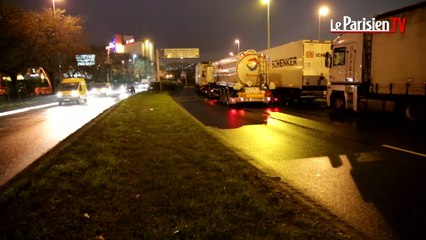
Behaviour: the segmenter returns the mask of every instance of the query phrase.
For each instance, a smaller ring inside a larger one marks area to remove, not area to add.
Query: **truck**
[[[64,78],[61,82],[59,86],[59,90],[56,95],[57,95],[57,99],[60,106],[61,105],[65,102],[69,103],[74,102],[80,105],[83,101],[87,103],[88,96],[87,93],[87,87],[86,82],[84,78]]]
[[[213,66],[211,62],[201,62],[196,65],[195,70],[195,84],[196,92],[210,99],[218,96],[216,82],[213,76]]]
[[[338,112],[348,110],[357,112],[362,111],[377,111],[397,113],[412,121],[418,121],[425,118],[426,94],[426,72],[425,68],[426,58],[426,1],[391,11],[375,16],[375,21],[386,21],[391,22],[398,19],[406,25],[395,24],[401,28],[385,33],[345,33],[339,36],[333,41],[331,55],[326,57],[327,64],[331,67],[330,71],[331,77],[327,92],[327,105]]]
[[[49,76],[41,66],[37,68],[28,68],[26,73],[20,74],[17,77],[17,83],[19,90],[20,94],[23,94],[23,96],[29,96],[48,95],[52,94],[52,85]],[[0,73],[0,96],[5,95],[9,95],[10,88],[12,87],[11,78]]]
[[[38,95],[48,95],[52,94],[53,90],[51,89],[53,89],[49,76],[42,67],[40,67],[34,72],[37,80],[35,80],[37,86],[36,87],[34,90],[35,94]],[[29,74],[32,76],[34,76],[34,74]]]
[[[231,56],[212,63],[213,67],[213,75],[215,79],[219,94],[219,101],[224,104],[231,105],[246,102],[253,102],[270,103],[272,99],[271,89],[274,89],[274,85],[269,82],[267,76],[267,62],[264,54],[258,53],[254,50],[248,50],[238,54],[237,56]]]
[[[269,66],[269,71],[268,75],[269,81],[275,83],[275,88],[272,92],[274,96],[278,98],[280,102],[301,102],[299,101],[311,102],[320,99],[325,102],[330,69],[325,64],[325,54],[331,50],[331,41],[309,40],[299,40],[271,48],[259,52],[267,55]]]

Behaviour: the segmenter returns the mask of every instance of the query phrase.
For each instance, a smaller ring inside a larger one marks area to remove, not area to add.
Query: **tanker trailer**
[[[212,63],[214,70],[214,75],[219,92],[219,99],[222,104],[230,105],[245,102],[258,102],[267,103],[271,102],[272,98],[271,90],[275,88],[275,84],[268,82],[267,65],[265,55],[252,50],[248,50],[235,56],[229,57]]]

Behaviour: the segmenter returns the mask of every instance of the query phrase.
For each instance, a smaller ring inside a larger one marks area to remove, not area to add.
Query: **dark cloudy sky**
[[[199,48],[203,60],[216,60],[238,50],[234,40],[238,38],[241,43],[241,50],[247,49],[264,50],[267,46],[267,15],[266,6],[262,5],[260,0],[56,0],[56,7],[65,9],[68,14],[82,16],[90,43],[105,46],[111,41],[113,34],[118,33],[133,35],[138,40],[148,38],[155,42],[155,48]],[[271,0],[271,47],[302,39],[318,39],[318,8],[322,5],[328,5],[331,11],[327,17],[323,17],[321,35],[321,39],[332,40],[336,35],[330,34],[330,19],[341,20],[344,15],[359,20],[365,17],[370,18],[377,14],[419,2],[419,0]],[[25,8],[39,10],[52,7],[52,0],[14,0],[15,3]]]

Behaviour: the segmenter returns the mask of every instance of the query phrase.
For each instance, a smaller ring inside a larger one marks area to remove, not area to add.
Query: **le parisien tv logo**
[[[343,16],[342,21],[337,21],[335,22],[332,18],[330,21],[330,29],[331,33],[403,33],[405,30],[406,22],[406,18],[392,17],[388,20],[377,20],[374,18],[368,19],[363,17],[362,20],[352,20],[352,18],[348,16]]]

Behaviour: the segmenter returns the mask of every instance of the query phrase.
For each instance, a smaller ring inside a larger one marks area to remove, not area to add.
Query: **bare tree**
[[[26,67],[33,54],[34,47],[36,43],[33,33],[34,29],[31,23],[35,17],[34,12],[27,12],[13,5],[9,4],[4,1],[0,1],[0,67],[0,71],[10,76],[12,83],[12,87],[10,91],[12,94],[12,98],[20,98],[19,90],[17,82],[17,76],[20,71]]]
[[[56,9],[55,16],[51,9],[44,9],[42,12],[38,13],[37,19],[39,28],[38,30],[37,43],[37,50],[35,55],[38,65],[44,66],[51,77],[57,76],[54,83],[58,84],[62,74],[62,72],[72,72],[75,67],[75,55],[80,53],[89,51],[86,42],[81,18],[76,16],[69,16],[65,15],[65,10]]]
[[[59,9],[53,14],[52,9],[45,9],[40,12],[27,11],[8,3],[4,0],[0,0],[0,71],[11,77],[12,81],[12,91],[15,97],[20,97],[17,81],[17,75],[23,70],[29,67],[35,67],[42,66],[51,78],[57,75],[56,82],[52,80],[52,84],[57,85],[61,76],[61,67],[67,70],[69,66],[75,66],[75,54],[88,51],[83,30],[82,21],[80,17],[65,15],[65,10]]]

